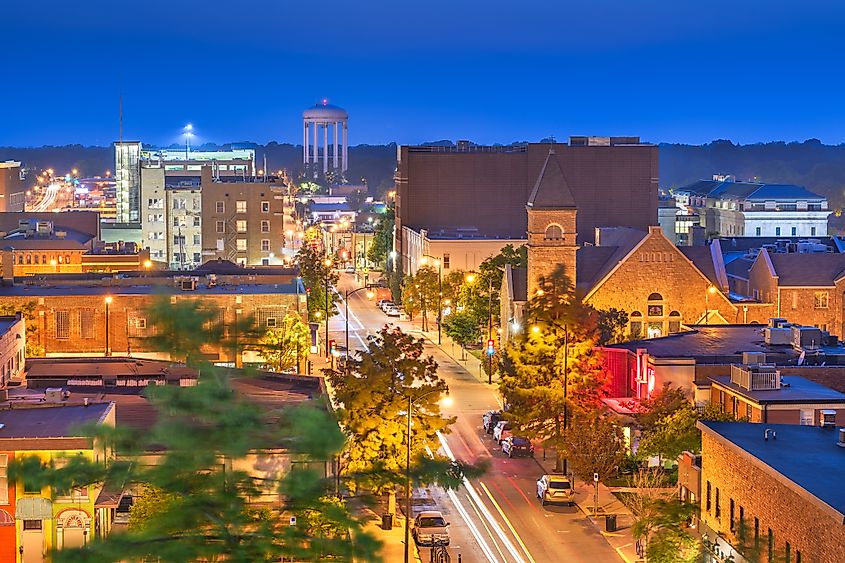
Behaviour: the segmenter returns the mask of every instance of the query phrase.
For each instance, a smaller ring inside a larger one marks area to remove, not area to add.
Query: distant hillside
[[[845,207],[845,145],[829,146],[813,139],[800,143],[776,142],[737,146],[729,141],[720,140],[704,145],[660,144],[660,186],[666,188],[677,187],[698,179],[710,178],[714,174],[733,174],[739,179],[757,179],[767,182],[790,183],[802,185],[829,198],[833,207]],[[57,147],[22,148],[0,147],[0,161],[9,159],[22,160],[26,166],[37,168],[51,167],[62,173],[76,167],[85,175],[99,174],[114,167],[111,147],[86,147],[79,145]],[[360,145],[349,148],[350,166],[348,179],[355,184],[365,177],[373,192],[382,193],[392,188],[396,154],[396,144],[383,145]],[[265,153],[269,169],[285,168],[292,171],[301,170],[301,146],[271,142],[265,146],[256,145],[258,162],[262,164]],[[203,145],[207,149],[223,148],[230,145]],[[448,144],[447,140],[436,144]]]

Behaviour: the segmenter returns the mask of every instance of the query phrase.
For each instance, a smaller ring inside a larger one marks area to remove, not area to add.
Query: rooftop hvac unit
[[[779,345],[788,345],[792,343],[792,331],[788,328],[778,328],[766,327],[764,330],[764,339],[766,344],[774,346]]]
[[[775,328],[782,328],[789,323],[788,322],[787,319],[783,318],[774,317],[769,319],[769,326]]]
[[[821,347],[823,343],[822,336],[822,332],[819,328],[803,326],[795,326],[791,327],[793,347],[797,349],[811,349]]]
[[[744,365],[756,365],[765,363],[766,358],[766,354],[762,352],[743,352],[742,355]]]
[[[836,415],[836,410],[821,410],[819,414],[819,424],[822,428],[833,429],[836,425],[835,419]]]
[[[183,291],[195,291],[197,288],[198,278],[189,276],[179,276],[174,278],[174,282],[175,286]]]
[[[837,446],[845,448],[845,428],[839,428]]]
[[[38,221],[36,227],[36,232],[40,234],[49,234],[52,230],[52,223],[49,221]]]

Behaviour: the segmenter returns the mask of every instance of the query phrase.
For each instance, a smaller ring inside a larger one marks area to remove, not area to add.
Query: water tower
[[[329,104],[326,98],[303,112],[303,163],[307,169],[310,165],[316,176],[321,164],[323,175],[327,175],[330,170],[342,174],[348,170],[348,147],[347,143],[348,129],[348,113],[340,107]],[[333,149],[329,151],[329,128],[333,126]],[[320,150],[319,136],[322,129],[322,150]],[[341,144],[338,143],[341,136]]]

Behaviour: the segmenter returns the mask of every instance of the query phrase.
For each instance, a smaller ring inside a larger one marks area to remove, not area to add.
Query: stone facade
[[[533,297],[539,286],[539,280],[552,274],[559,265],[563,266],[564,272],[574,284],[576,277],[576,262],[577,242],[576,219],[577,211],[573,209],[533,209],[528,207],[528,295]]]
[[[773,552],[783,560],[789,543],[790,561],[801,562],[836,563],[845,561],[845,527],[842,516],[816,498],[794,486],[788,486],[785,478],[737,446],[705,430],[702,439],[701,495],[701,521],[724,537],[733,545],[754,545],[756,529],[764,557],[767,551],[769,538],[773,541]],[[738,523],[742,514],[744,527]],[[744,532],[745,540],[739,537]]]

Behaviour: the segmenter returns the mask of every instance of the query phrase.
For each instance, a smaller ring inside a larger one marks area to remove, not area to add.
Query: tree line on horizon
[[[828,198],[833,209],[845,206],[845,145],[824,145],[817,138],[800,142],[772,142],[740,145],[727,140],[718,140],[702,145],[659,143],[660,186],[665,189],[672,189],[700,179],[709,179],[714,174],[732,174],[739,180],[757,180],[763,182],[798,184]],[[20,160],[25,166],[37,169],[51,167],[59,171],[77,168],[84,175],[96,175],[113,168],[113,153],[111,147],[68,145],[35,147],[0,147],[0,160]],[[396,143],[381,145],[359,145],[350,147],[350,169],[347,176],[351,183],[358,183],[363,178],[377,196],[392,188],[396,159]],[[265,145],[252,144],[256,149],[257,162],[261,165],[266,154],[268,168],[273,171],[282,168],[294,171],[300,170],[302,153],[301,145],[271,142]],[[228,147],[232,144],[206,144],[196,148],[209,150]],[[435,144],[446,144],[450,141],[436,141]]]

